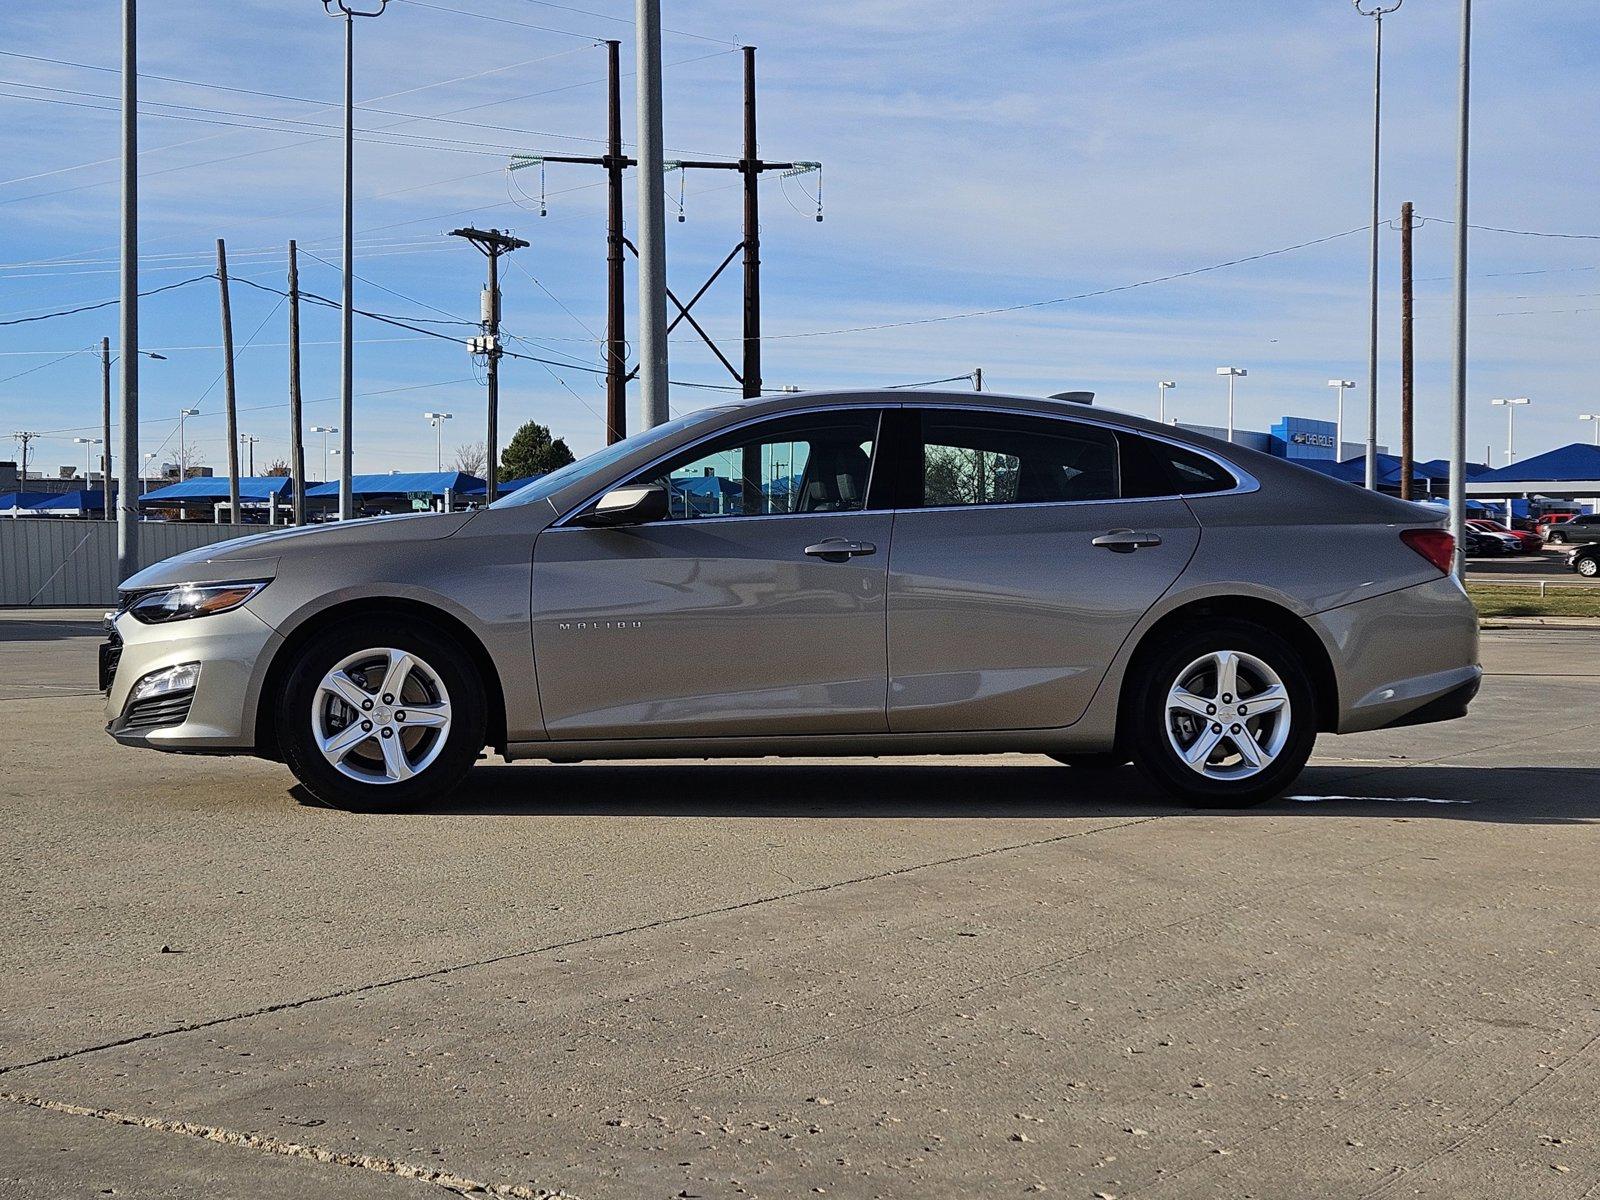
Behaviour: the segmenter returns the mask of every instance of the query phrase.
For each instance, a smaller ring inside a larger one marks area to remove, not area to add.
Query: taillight
[[[1437,528],[1404,529],[1399,535],[1402,541],[1442,573],[1449,574],[1453,572],[1455,551],[1455,539],[1448,531]]]

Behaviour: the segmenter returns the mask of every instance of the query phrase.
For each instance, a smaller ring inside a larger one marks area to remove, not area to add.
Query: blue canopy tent
[[[472,497],[474,487],[480,499],[487,488],[484,480],[457,470],[436,472],[399,472],[384,474],[359,474],[352,476],[352,494],[363,507],[385,511],[414,511],[414,501],[426,495],[430,501],[453,501]],[[340,481],[329,481],[307,489],[307,500],[338,503]]]
[[[51,499],[54,493],[21,491],[0,494],[0,516],[15,517],[32,513],[34,504]]]
[[[88,490],[80,489],[63,493],[48,494],[26,506],[26,511],[40,515],[56,517],[84,517],[92,513],[103,514],[105,501],[103,489]]]
[[[543,477],[544,473],[509,480],[497,480],[496,490],[498,499],[513,493]],[[487,481],[475,479],[455,494],[476,500],[481,500],[487,495]]]
[[[719,476],[693,476],[669,479],[671,494],[669,499],[674,511],[683,510],[702,516],[723,514],[739,506],[742,488],[732,480]]]
[[[1526,500],[1543,497],[1572,501],[1586,501],[1591,508],[1600,494],[1600,447],[1585,443],[1573,443],[1503,467],[1485,471],[1469,480],[1466,487],[1468,496],[1487,499]]]
[[[197,511],[209,517],[218,504],[226,504],[229,498],[229,478],[216,476],[197,476],[143,494],[137,498],[141,508],[175,508],[186,512]],[[240,477],[239,490],[241,507],[271,505],[274,513],[292,504],[292,481],[286,476]]]

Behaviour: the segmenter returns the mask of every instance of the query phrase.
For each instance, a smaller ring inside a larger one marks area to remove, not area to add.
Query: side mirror
[[[615,488],[603,494],[593,508],[573,519],[575,524],[591,527],[614,527],[640,524],[666,518],[669,514],[668,496],[665,488],[656,484],[644,485],[632,485]]]

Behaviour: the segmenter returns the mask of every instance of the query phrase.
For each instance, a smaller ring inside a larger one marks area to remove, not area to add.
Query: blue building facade
[[[1277,456],[1296,461],[1317,460],[1336,461],[1338,457],[1337,428],[1334,422],[1294,416],[1286,416],[1271,427],[1272,448],[1270,452]]]

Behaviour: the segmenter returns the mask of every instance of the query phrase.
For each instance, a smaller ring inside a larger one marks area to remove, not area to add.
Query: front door
[[[1181,498],[1124,499],[1118,438],[1112,431],[1085,422],[974,410],[930,409],[908,416],[915,438],[907,509],[896,516],[889,599],[890,728],[896,732],[1055,728],[1081,717],[1118,649],[1136,623],[1184,569],[1198,543],[1198,524]]]
[[[662,484],[670,493],[668,518],[622,529],[559,523],[536,542],[532,577],[535,665],[548,734],[563,739],[854,733],[886,730],[886,587],[892,517],[867,505],[880,418],[876,409],[842,409],[778,418],[716,436],[625,482]]]

